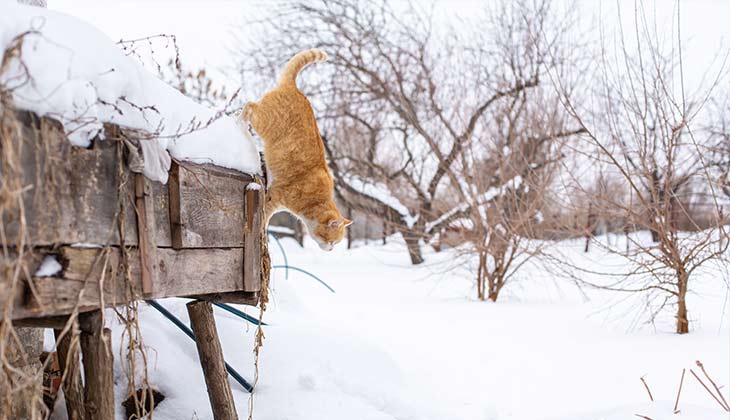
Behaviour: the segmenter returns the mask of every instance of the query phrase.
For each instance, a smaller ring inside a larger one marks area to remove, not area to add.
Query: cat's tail
[[[297,76],[302,69],[308,65],[315,62],[327,60],[327,54],[321,50],[317,49],[309,49],[298,53],[293,57],[289,61],[284,68],[284,69],[279,81],[280,84],[291,83],[295,83]]]

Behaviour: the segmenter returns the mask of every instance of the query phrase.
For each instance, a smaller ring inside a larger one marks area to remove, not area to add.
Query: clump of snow
[[[253,183],[249,183],[246,188],[248,190],[257,191],[261,190],[261,185],[255,182],[251,182]]]
[[[55,255],[46,255],[38,269],[33,276],[37,277],[51,277],[61,272],[63,267],[58,261]]]
[[[259,156],[251,136],[231,117],[196,103],[159,79],[135,60],[124,55],[111,39],[88,23],[64,14],[40,8],[20,5],[13,2],[1,2],[0,7],[0,51],[4,51],[22,36],[22,55],[11,60],[0,76],[0,83],[10,90],[15,107],[57,119],[62,123],[69,139],[74,145],[85,147],[97,136],[103,135],[103,123],[112,123],[128,128],[156,134],[153,140],[142,141],[145,160],[145,176],[166,183],[170,160],[167,151],[175,158],[202,163],[211,163],[249,173],[260,173]]]
[[[91,249],[98,248],[102,248],[101,244],[92,243],[80,242],[79,243],[75,243],[71,244],[71,247],[74,248]]]

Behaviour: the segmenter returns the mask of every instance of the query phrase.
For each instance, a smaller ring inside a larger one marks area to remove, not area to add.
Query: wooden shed
[[[199,316],[215,334],[210,302],[257,304],[268,275],[268,260],[262,214],[266,183],[262,177],[207,164],[173,162],[168,184],[153,182],[134,172],[135,142],[144,141],[113,125],[105,125],[104,140],[95,141],[88,149],[71,146],[57,121],[27,112],[14,112],[14,121],[4,121],[0,135],[0,176],[3,180],[0,203],[0,321],[6,326],[64,329],[79,329],[86,381],[83,397],[66,394],[69,415],[76,404],[79,418],[104,420],[113,418],[114,406],[111,378],[111,345],[108,333],[100,323],[101,309],[140,300],[168,297],[189,297],[197,300]],[[37,270],[47,258],[55,259],[61,266],[49,274]],[[201,359],[223,356],[201,353]],[[212,368],[203,364],[207,380]]]

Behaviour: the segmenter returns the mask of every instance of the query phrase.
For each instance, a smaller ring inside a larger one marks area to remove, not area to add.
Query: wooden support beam
[[[259,293],[255,292],[229,292],[225,293],[214,293],[202,295],[186,296],[184,297],[201,300],[213,303],[227,303],[240,304],[252,306],[257,306],[259,299]]]
[[[103,328],[102,310],[97,310],[80,316],[91,328],[91,330],[81,332],[81,346],[83,358],[85,385],[84,389],[85,399],[86,420],[114,420],[115,413],[114,400],[113,365],[113,356],[111,342],[111,331],[107,328]]]
[[[130,295],[128,283],[118,280],[121,268],[121,257],[119,249],[113,248],[107,250],[82,248],[62,247],[57,252],[65,267],[58,277],[32,278],[32,289],[25,282],[12,291],[5,287],[0,277],[0,308],[8,304],[14,307],[10,317],[17,319],[51,317],[70,313],[77,309],[83,312],[99,308],[102,295],[106,306],[120,305],[141,297],[140,259],[138,250],[133,249],[129,251],[131,287],[138,295]],[[149,298],[160,298],[176,296],[189,296],[240,291],[243,266],[243,252],[241,248],[221,249],[186,249],[178,251],[167,248],[158,248],[159,270],[154,292]],[[28,326],[55,327],[61,325],[62,319],[46,321],[24,321]],[[99,290],[103,279],[103,291]],[[0,254],[0,266],[3,258]]]
[[[60,367],[63,380],[62,386],[67,410],[67,416],[69,420],[84,420],[85,413],[83,395],[83,386],[80,367],[80,343],[78,342],[80,331],[77,323],[74,323],[66,333],[62,335],[62,329],[55,329],[54,332],[59,360]]]
[[[142,174],[135,174],[134,180],[135,184],[135,203],[136,209],[139,249],[141,261],[141,271],[142,293],[146,296],[152,295],[154,286],[157,282],[158,270],[157,245],[155,224],[154,199],[151,186],[151,181],[147,180]]]
[[[69,321],[70,317],[69,315],[53,315],[55,316],[50,316],[34,318],[25,318],[12,320],[13,326],[18,327],[41,328],[64,329]],[[77,317],[75,323],[80,326],[81,330],[91,330],[91,327],[87,319],[83,317]],[[89,312],[97,309],[84,308],[84,310],[80,310],[80,313]]]
[[[245,242],[243,252],[243,291],[254,292],[261,290],[261,260],[262,211],[255,211],[262,207],[264,200],[262,183],[255,182],[250,184],[246,189],[244,202],[245,206]]]
[[[183,248],[183,223],[181,217],[180,188],[180,165],[175,161],[173,161],[170,169],[168,183],[168,192],[169,214],[170,226],[171,244],[174,249],[178,250]]]
[[[15,331],[18,341],[11,339],[5,340],[4,353],[4,366],[0,376],[0,393],[3,397],[0,407],[0,419],[33,419],[41,417],[45,409],[42,397],[42,388],[43,370],[41,362],[41,356],[43,348],[43,331],[35,328],[16,328]]]
[[[228,381],[222,349],[216,327],[211,303],[200,301],[191,301],[187,306],[192,328],[194,335],[212,409],[215,420],[234,420],[238,419],[230,385]]]
[[[57,316],[53,316],[40,318],[31,318],[17,319],[13,321],[13,326],[18,327],[38,328],[42,328],[63,329],[68,321],[69,317],[65,315],[61,315]]]

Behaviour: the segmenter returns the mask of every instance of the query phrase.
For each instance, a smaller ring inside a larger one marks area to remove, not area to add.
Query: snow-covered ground
[[[393,419],[542,420],[609,420],[638,419],[636,413],[654,419],[725,420],[729,418],[687,371],[679,405],[680,414],[672,414],[682,368],[696,368],[694,361],[700,359],[727,395],[730,381],[730,337],[726,289],[721,278],[709,275],[697,281],[689,304],[693,331],[685,336],[674,335],[668,328],[636,325],[636,308],[627,308],[616,294],[587,290],[580,292],[569,282],[558,280],[536,267],[527,269],[522,277],[506,289],[502,301],[497,303],[476,302],[471,280],[452,251],[426,252],[426,263],[418,267],[410,266],[404,246],[395,238],[387,245],[368,245],[349,250],[342,244],[331,253],[322,252],[310,241],[302,250],[293,240],[282,240],[290,264],[313,272],[334,289],[336,294],[301,273],[274,270],[272,299],[264,320],[269,323],[261,359],[261,374],[254,402],[255,420]],[[146,304],[140,309],[144,340],[151,350],[150,373],[153,382],[166,396],[153,417],[157,419],[212,419],[194,343]],[[247,379],[253,379],[253,338],[256,329],[226,312],[215,310],[226,357]],[[231,382],[241,419],[247,416],[249,396],[237,383]],[[184,299],[168,299],[160,302],[187,322]],[[583,259],[578,241],[559,244],[565,255]],[[117,399],[123,399],[127,380],[117,368]],[[280,249],[271,243],[273,264],[284,264]],[[641,382],[643,375],[657,402],[651,404]],[[240,307],[253,316],[259,313],[255,308]],[[598,250],[584,258],[602,258]]]

